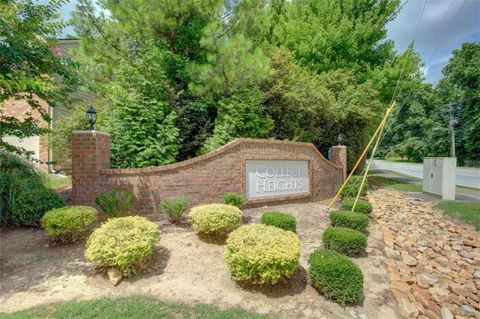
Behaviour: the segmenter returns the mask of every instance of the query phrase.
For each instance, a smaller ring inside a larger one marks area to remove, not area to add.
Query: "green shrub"
[[[273,226],[280,228],[284,230],[288,230],[294,232],[296,232],[296,221],[295,217],[290,214],[283,213],[279,212],[267,212],[262,215],[261,222],[263,224]]]
[[[11,207],[11,223],[15,225],[27,225],[34,226],[38,225],[41,219],[48,210],[65,206],[65,203],[62,197],[53,190],[43,186],[39,186],[32,189],[25,188],[16,194],[16,197]]]
[[[315,286],[320,292],[324,296],[329,299],[335,300],[342,305],[349,303],[360,303],[363,299],[363,275],[361,270],[355,263],[345,256],[331,250],[317,250],[311,254],[309,261],[309,273],[313,280]]]
[[[355,198],[357,195],[360,189],[361,181],[362,183],[363,176],[352,176],[348,183],[344,188],[342,192],[342,198]],[[365,181],[360,194],[361,196],[365,196],[368,188],[368,183],[369,182]]]
[[[372,212],[372,205],[367,201],[358,199],[356,206],[355,204],[355,209],[354,211],[358,213],[369,214]],[[351,211],[352,208],[354,204],[355,200],[354,198],[348,198],[342,201],[341,209],[347,211]]]
[[[211,204],[207,205],[203,205],[192,208],[190,215],[190,220],[194,229],[201,233],[220,236],[227,234],[242,224],[243,214],[239,208],[231,205],[219,204]]]
[[[160,201],[159,207],[160,211],[168,215],[171,221],[175,223],[180,221],[183,214],[187,209],[189,205],[190,201],[188,197],[176,197],[178,198],[167,199]]]
[[[342,227],[328,227],[324,232],[322,238],[323,243],[325,248],[334,250],[338,252],[349,256],[354,255],[362,251],[364,251],[367,245],[367,241],[366,236],[362,233],[356,230],[348,228]]]
[[[56,241],[67,242],[72,242],[78,240],[83,234],[88,226],[96,220],[97,216],[97,212],[95,208],[86,206],[68,206],[59,208],[48,211],[42,218],[42,225],[43,227],[51,238]]]
[[[17,155],[2,151],[0,151],[0,225],[13,224],[12,217],[12,210],[15,205],[16,200],[20,195],[20,201],[25,200],[25,194],[32,191],[44,195],[45,192],[36,190],[45,188],[45,180],[44,175],[40,173],[32,163]],[[38,223],[40,218],[46,210],[38,212],[34,209],[34,215],[29,218],[17,209],[16,214],[16,224],[22,225],[22,220],[26,220],[28,225],[33,225]],[[24,205],[22,204],[16,207],[18,208]],[[56,199],[59,196],[53,195]]]
[[[347,211],[336,211],[331,213],[331,222],[332,226],[337,226],[349,228],[364,232],[368,225],[368,217],[364,214]]]
[[[233,278],[240,281],[245,281],[262,284],[276,284],[280,279],[291,277],[297,268],[300,254],[300,241],[297,235],[293,233],[276,227],[258,224],[250,224],[241,227],[231,233],[227,239],[226,252],[226,257],[227,263],[232,273]]]
[[[140,268],[141,268],[151,255],[153,251],[153,246],[160,238],[160,233],[157,226],[143,217],[135,216],[128,216],[110,219],[100,227],[95,230],[89,238],[86,245],[85,256],[87,260],[94,263],[98,266],[104,268],[116,268],[125,276],[131,276]]]
[[[106,214],[112,217],[123,216],[129,214],[133,198],[133,192],[119,189],[113,189],[107,192],[103,192],[96,198],[96,202],[102,209]]]
[[[244,196],[233,192],[227,192],[223,194],[223,202],[228,205],[232,205],[242,209],[244,205],[246,200]]]

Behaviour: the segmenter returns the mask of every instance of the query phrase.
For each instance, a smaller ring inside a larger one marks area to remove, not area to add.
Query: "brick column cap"
[[[94,130],[76,130],[72,131],[72,134],[78,135],[82,134],[83,135],[101,135],[109,137],[111,137],[112,136],[108,133]]]

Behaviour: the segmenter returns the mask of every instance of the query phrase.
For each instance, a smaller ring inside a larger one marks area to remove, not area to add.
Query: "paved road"
[[[375,160],[372,167],[379,169],[392,171],[422,179],[423,177],[423,164],[390,162],[392,161]],[[474,187],[480,188],[480,169],[468,168],[457,168],[456,177],[456,184],[459,185]]]

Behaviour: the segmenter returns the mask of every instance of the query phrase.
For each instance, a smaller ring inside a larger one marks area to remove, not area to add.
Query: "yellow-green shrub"
[[[262,284],[276,284],[280,279],[291,277],[297,268],[300,254],[300,241],[297,235],[290,231],[286,231],[273,226],[258,224],[249,224],[241,227],[231,233],[227,239],[226,252],[226,257],[227,263],[232,273],[233,278],[240,281],[247,281]]]
[[[223,235],[227,234],[242,224],[243,214],[241,210],[235,206],[223,204],[210,204],[208,205],[204,205],[193,207],[190,212],[190,220],[194,229],[201,233],[215,235]]]
[[[154,244],[160,239],[160,232],[156,224],[149,221],[145,218],[137,216],[122,217],[110,219],[99,228],[94,231],[88,240],[86,245],[85,256],[87,260],[94,263],[100,267],[111,267],[116,268],[125,276],[130,276],[136,272],[152,254]]]
[[[41,224],[48,234],[53,240],[65,242],[72,242],[78,240],[90,224],[96,220],[97,216],[97,212],[95,208],[87,206],[68,206],[55,209],[49,211],[43,216]]]

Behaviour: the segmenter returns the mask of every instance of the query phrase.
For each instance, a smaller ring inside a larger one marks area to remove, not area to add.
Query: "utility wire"
[[[389,105],[391,105],[395,99],[397,94],[397,89],[398,89],[400,84],[400,80],[402,79],[407,63],[408,62],[404,62],[401,72],[397,80],[393,94],[390,102]],[[417,22],[417,23],[411,43],[415,41],[418,31],[419,27],[425,11],[425,9],[429,0],[425,0],[421,13]],[[408,0],[401,6],[403,7],[408,1]],[[399,88],[398,93],[398,95],[401,90]]]
[[[390,120],[382,135],[378,138],[380,138],[380,144],[388,133],[391,128],[398,117],[401,111],[406,103],[411,97],[414,90],[418,85],[417,81],[412,87],[402,103],[393,116],[392,120]],[[442,43],[439,41],[429,58],[426,64],[426,68],[430,66],[431,61],[435,55],[439,48]],[[463,0],[462,4],[457,11],[451,23],[452,25],[457,19],[459,14],[463,8],[467,0]],[[451,0],[450,4],[446,11],[443,13],[442,17],[439,22],[439,26],[446,15],[452,6],[455,0]],[[443,40],[443,39],[447,33],[449,24],[448,26],[447,24],[442,33],[442,37],[439,39]]]

